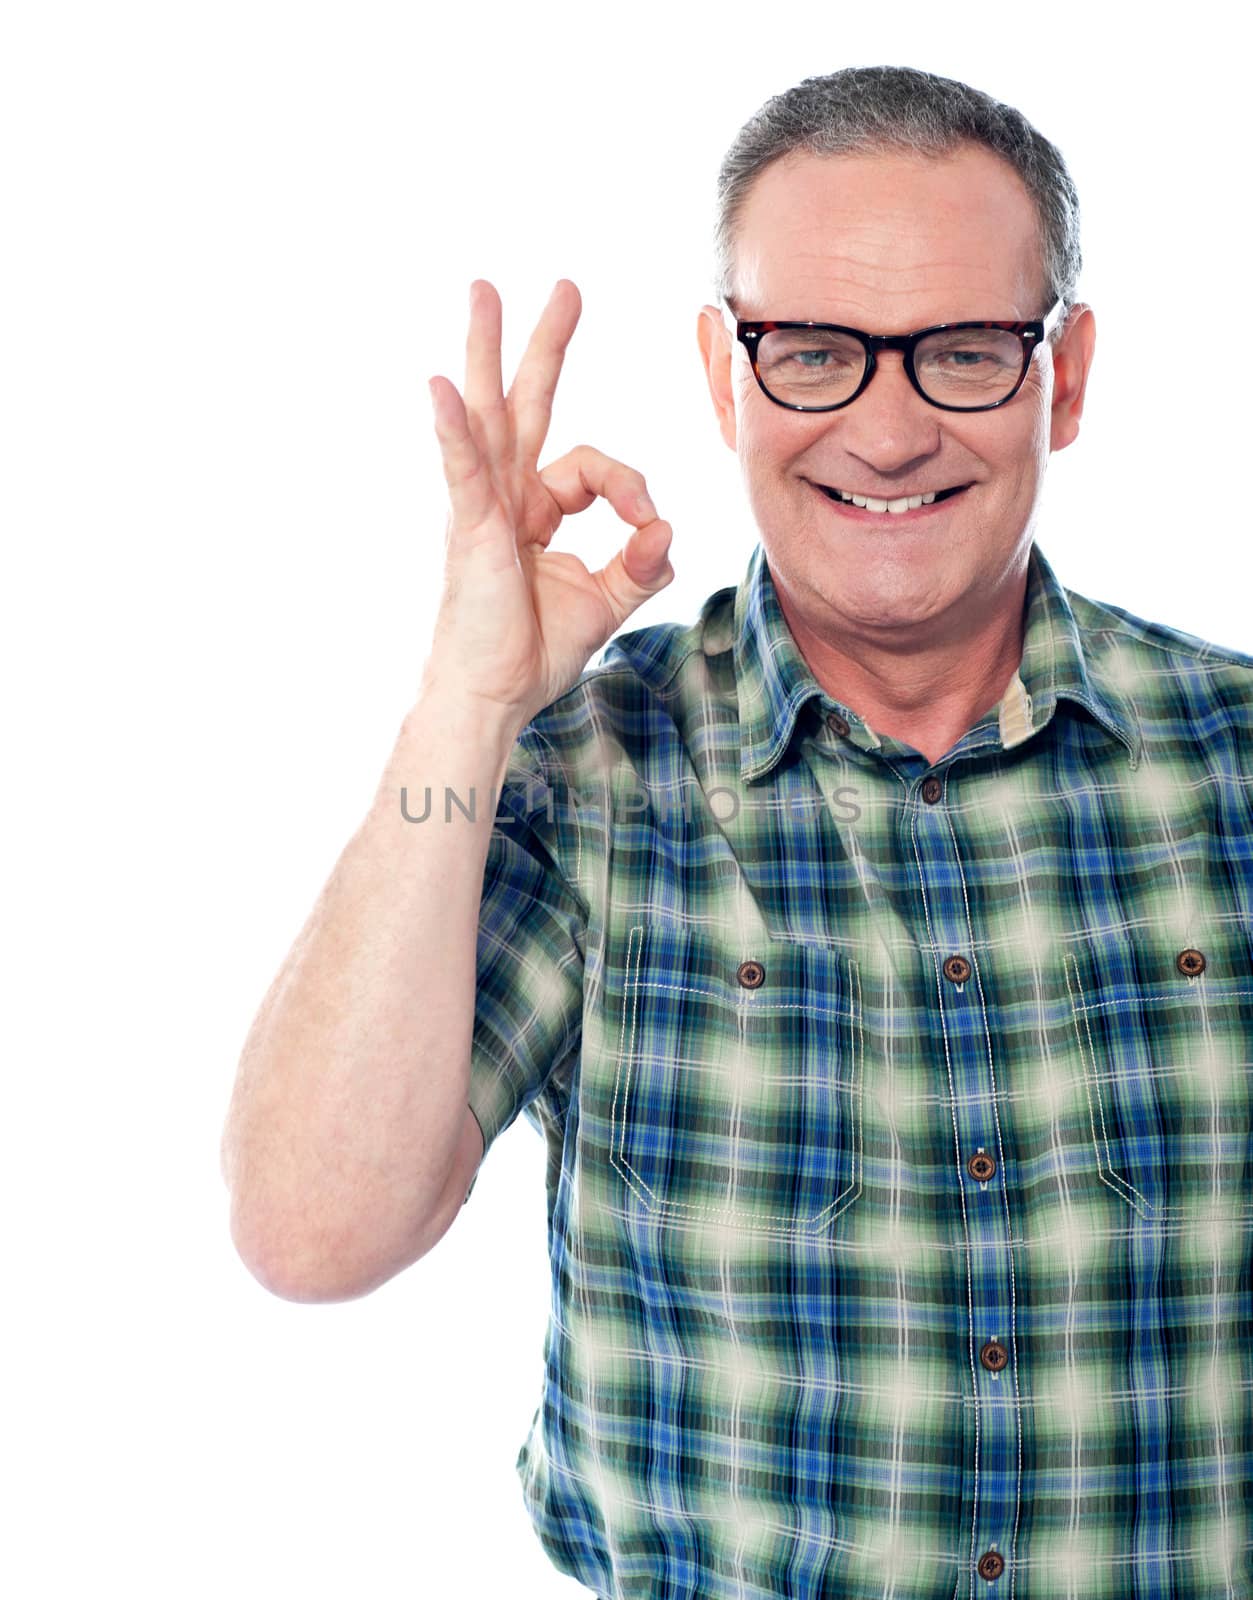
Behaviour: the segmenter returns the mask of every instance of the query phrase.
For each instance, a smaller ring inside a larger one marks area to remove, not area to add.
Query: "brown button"
[[[970,1157],[967,1163],[967,1171],[972,1178],[980,1182],[987,1182],[994,1174],[996,1170],[996,1160],[986,1152],[981,1151]]]
[[[1004,1346],[996,1338],[987,1341],[980,1349],[980,1360],[985,1369],[996,1372],[1003,1370],[1008,1362],[1008,1354]]]
[[[763,983],[765,975],[765,970],[762,964],[754,960],[746,960],[740,964],[737,970],[737,981],[746,988],[755,989]]]
[[[989,1550],[980,1557],[977,1568],[980,1576],[989,1580],[997,1579],[1003,1572],[1005,1564],[1002,1556],[996,1550]]]
[[[831,712],[826,715],[826,725],[832,731],[841,736],[847,736],[850,731],[850,725],[839,713]]]
[[[1206,958],[1200,950],[1189,947],[1181,951],[1176,958],[1176,965],[1179,971],[1186,976],[1191,977],[1199,975],[1206,967]]]
[[[963,983],[970,977],[972,969],[969,962],[964,958],[958,955],[952,955],[945,960],[942,969],[946,978],[955,983]]]
[[[927,804],[933,804],[940,799],[942,791],[942,784],[938,778],[930,776],[923,782],[920,793]]]

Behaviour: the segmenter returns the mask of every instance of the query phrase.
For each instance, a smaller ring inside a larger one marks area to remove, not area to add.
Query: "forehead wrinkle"
[[[892,284],[828,272],[816,276],[808,288],[805,279],[791,280],[788,290],[755,295],[762,307],[752,313],[782,320],[814,320],[862,327],[875,332],[905,332],[942,322],[997,316],[1011,317],[1030,314],[1020,308],[1025,287],[1020,285],[1019,291],[990,283],[972,283],[976,271],[963,261],[937,261],[932,269],[960,269],[962,288],[949,290],[936,284],[932,270],[920,272],[913,266],[894,269],[899,275],[908,275],[904,283]]]
[[[928,215],[911,206],[889,215],[859,207],[842,216],[838,207],[805,205],[797,208],[775,206],[766,218],[750,213],[741,232],[741,245],[751,248],[751,234],[759,229],[763,247],[775,255],[803,256],[824,248],[813,243],[829,230],[834,245],[853,259],[861,259],[886,269],[896,264],[902,252],[918,257],[964,242],[976,250],[993,245],[1004,251],[1008,237],[1004,227],[987,227],[987,213],[947,207]]]
[[[1033,315],[1026,302],[1034,293],[1034,270],[1028,262],[1013,263],[1007,253],[992,259],[938,255],[924,261],[897,261],[863,258],[858,252],[843,249],[831,257],[806,248],[791,253],[750,249],[743,254],[740,279],[742,313],[796,320],[815,320],[854,323],[854,315],[870,319],[903,318],[911,327],[967,317]],[[1016,267],[1005,280],[1006,266]]]

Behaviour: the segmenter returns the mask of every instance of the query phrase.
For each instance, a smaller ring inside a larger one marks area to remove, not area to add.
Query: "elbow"
[[[290,1302],[310,1304],[337,1303],[362,1298],[375,1290],[426,1253],[427,1246],[406,1253],[402,1260],[385,1263],[363,1257],[359,1252],[321,1242],[295,1243],[290,1229],[249,1230],[233,1212],[230,1232],[235,1251],[253,1278],[271,1295]]]

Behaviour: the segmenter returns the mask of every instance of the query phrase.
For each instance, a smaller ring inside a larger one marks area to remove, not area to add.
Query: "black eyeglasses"
[[[822,323],[739,319],[726,301],[721,302],[725,319],[747,351],[756,381],[768,400],[795,411],[830,411],[851,404],[873,379],[879,350],[901,351],[904,368],[915,391],[929,404],[951,411],[981,411],[1005,405],[1020,390],[1034,353],[1058,321],[1065,303],[1059,298],[1041,321],[966,321],[943,324],[908,334],[870,334],[858,329]]]

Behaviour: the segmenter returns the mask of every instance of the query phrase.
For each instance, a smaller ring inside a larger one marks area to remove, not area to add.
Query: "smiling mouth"
[[[899,514],[924,505],[938,504],[966,490],[971,484],[963,484],[927,494],[886,498],[867,497],[816,483],[812,485],[837,504],[862,508],[873,511]]]

